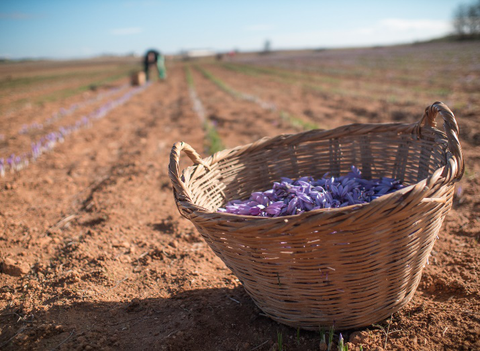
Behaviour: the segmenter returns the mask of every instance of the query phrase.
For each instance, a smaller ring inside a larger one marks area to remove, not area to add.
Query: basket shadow
[[[223,288],[201,289],[182,292],[167,298],[155,298],[135,299],[123,302],[111,301],[77,302],[65,306],[63,302],[47,308],[39,308],[33,315],[32,319],[22,325],[18,321],[18,314],[6,309],[0,312],[0,324],[14,326],[0,336],[0,345],[5,346],[5,350],[13,350],[21,348],[33,349],[104,349],[108,344],[108,349],[133,351],[141,350],[271,350],[277,341],[278,333],[283,334],[283,345],[290,345],[288,350],[318,350],[319,333],[301,331],[301,338],[297,338],[297,329],[279,324],[263,315],[241,286],[233,289]],[[26,337],[18,338],[19,329]]]

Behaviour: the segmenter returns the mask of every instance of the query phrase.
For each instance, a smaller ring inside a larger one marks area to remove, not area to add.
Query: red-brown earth
[[[26,168],[0,178],[0,350],[279,350],[278,335],[282,336],[284,350],[320,350],[320,333],[294,329],[277,323],[264,316],[244,290],[238,280],[208,246],[190,222],[180,216],[175,205],[167,169],[171,147],[175,141],[186,141],[206,157],[205,131],[192,106],[183,62],[169,61],[167,81],[157,81],[90,126],[74,133]],[[445,100],[457,117],[467,170],[463,179],[458,184],[453,207],[446,218],[416,294],[410,303],[388,319],[366,328],[339,331],[350,341],[349,350],[412,350],[480,350],[480,285],[479,281],[480,197],[480,100],[478,91],[460,82],[480,78],[477,44],[449,44],[453,53],[469,51],[477,54],[476,61],[465,63],[461,56],[446,69],[442,62],[426,63],[432,84],[442,84],[449,92],[437,98],[424,81],[416,79],[423,66],[401,70],[396,63],[379,68],[380,73],[370,66],[372,74],[363,79],[354,73],[362,70],[362,60],[355,57],[400,57],[405,49],[423,55],[444,49],[432,44],[424,46],[339,51],[239,57],[226,65],[211,61],[197,63],[236,92],[253,95],[277,107],[271,110],[222,90],[192,65],[191,69],[197,95],[226,148],[248,143],[265,136],[299,132],[301,128],[280,117],[281,112],[326,129],[354,122],[414,122],[419,120],[425,107],[437,100]],[[8,104],[15,100],[12,89],[3,102],[0,158],[29,147],[28,136],[18,136],[17,131],[26,123],[46,121],[59,108],[91,99],[100,91],[88,91],[66,98],[28,107]],[[324,73],[316,71],[303,80],[292,80],[278,74],[246,74],[227,66],[233,62],[296,72],[297,67],[322,67]],[[29,85],[15,93],[20,99],[29,94],[35,98],[56,88],[85,83],[52,81],[41,88]],[[14,68],[1,70],[2,82],[24,76],[30,71],[18,64]],[[101,100],[78,111],[51,128],[67,124],[105,102]],[[110,84],[119,87],[129,82],[124,77]],[[45,70],[43,66],[32,70],[36,75]],[[419,87],[416,93],[409,92],[410,86]],[[191,163],[184,156],[182,168]],[[403,74],[412,80],[397,78]],[[325,66],[337,68],[327,72]],[[29,134],[33,141],[38,134]]]

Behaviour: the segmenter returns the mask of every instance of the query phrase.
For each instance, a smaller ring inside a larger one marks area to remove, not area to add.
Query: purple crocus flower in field
[[[11,155],[9,155],[11,156],[7,158],[7,164],[11,167],[9,168],[13,168],[15,163],[14,161],[15,159],[15,155],[13,154]]]
[[[248,200],[233,200],[227,203],[224,208],[219,208],[217,212],[267,217],[274,217],[299,214],[307,211],[328,208],[338,208],[353,205],[367,203],[381,196],[395,191],[404,187],[400,181],[395,179],[386,177],[371,180],[363,179],[360,170],[352,165],[351,170],[347,175],[334,178],[327,173],[320,179],[316,180],[311,177],[302,177],[296,180],[282,177],[280,182],[274,182],[272,188],[262,192],[253,192]]]
[[[124,103],[134,95],[140,92],[152,84],[148,83],[143,86],[130,89],[127,93],[116,99],[108,102],[95,110],[87,116],[83,116],[73,124],[59,127],[58,131],[51,132],[39,138],[36,142],[32,142],[30,151],[20,156],[15,157],[13,154],[5,159],[2,158],[0,164],[0,177],[5,176],[5,172],[9,170],[12,172],[17,171],[29,165],[30,161],[36,161],[42,154],[51,150],[59,143],[63,142],[65,137],[82,128],[91,126],[92,122],[103,117],[114,108]],[[86,104],[95,102],[92,100],[82,104],[74,104],[68,109],[62,108],[45,121],[45,125],[50,125],[62,117],[72,113],[80,107],[85,106]],[[25,134],[32,129],[43,129],[44,124],[35,122],[29,125],[23,125],[20,130],[20,134]],[[104,94],[103,97],[113,94],[129,86],[125,85],[120,88],[116,88],[107,94]],[[242,213],[250,214],[250,207],[248,204],[242,205]],[[256,215],[258,211],[254,210],[251,214]],[[5,137],[1,133],[0,137]],[[95,101],[99,100],[96,96]]]

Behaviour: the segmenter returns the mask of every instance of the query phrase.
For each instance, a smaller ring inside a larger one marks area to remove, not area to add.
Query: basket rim
[[[396,132],[404,134],[414,134],[419,123],[388,122],[390,123],[353,123],[340,126],[330,129],[313,129],[296,133],[284,133],[269,137],[263,137],[249,143],[222,150],[215,153],[202,159],[208,166],[215,164],[224,159],[229,157],[233,152],[236,155],[241,155],[257,148],[264,148],[269,145],[281,140],[285,141],[293,139],[300,139],[302,143],[316,140],[327,139],[329,134],[336,134],[342,132],[347,132],[351,135],[364,135],[372,133],[385,132]],[[445,133],[435,127],[431,127],[436,134],[445,138]],[[366,127],[369,130],[361,130]]]
[[[336,208],[325,208],[307,211],[297,214],[272,217],[266,217],[247,215],[241,215],[215,211],[211,211],[204,207],[196,204],[192,201],[187,201],[188,204],[197,208],[192,212],[205,218],[210,217],[214,217],[219,220],[224,220],[233,219],[237,220],[242,219],[249,222],[256,221],[283,221],[292,219],[299,220],[305,219],[314,216],[320,216],[326,214],[333,216],[340,213],[352,212],[364,210],[368,211],[371,207],[382,206],[383,202],[394,201],[409,195],[415,187],[423,186],[427,183],[432,184],[432,177],[435,177],[435,182],[444,173],[445,165],[436,169],[433,174],[417,182],[388,194],[383,195],[367,203],[357,204]],[[201,165],[195,165],[185,168],[182,173],[188,170],[196,171],[196,167],[205,167]],[[216,155],[214,154],[202,160],[208,165],[215,165],[208,161]],[[235,148],[222,151],[234,150]],[[180,204],[185,201],[179,201]]]
[[[187,207],[189,215],[197,214],[206,219],[212,217],[219,219],[241,219],[249,221],[267,220],[304,219],[311,216],[329,215],[362,210],[368,210],[387,201],[393,201],[393,197],[408,196],[413,193],[418,196],[418,192],[413,188],[427,185],[427,189],[433,187],[440,179],[443,184],[456,182],[462,177],[464,169],[462,151],[458,136],[458,126],[451,110],[444,103],[436,102],[432,105],[427,107],[423,116],[419,122],[413,123],[390,122],[386,123],[355,123],[344,125],[331,129],[317,129],[289,134],[281,134],[270,137],[264,137],[252,142],[219,151],[203,159],[190,145],[182,141],[173,145],[171,155],[169,169],[169,175],[172,181],[174,194],[178,208]],[[221,161],[233,156],[240,156],[245,153],[260,149],[267,149],[281,142],[291,145],[324,139],[341,138],[353,135],[372,135],[384,132],[394,132],[398,134],[409,134],[420,139],[424,130],[430,130],[437,138],[448,142],[448,155],[445,165],[434,170],[430,176],[393,193],[384,195],[368,203],[335,208],[311,210],[300,214],[274,217],[264,217],[241,215],[210,211],[206,208],[198,205],[193,202],[186,187],[185,179],[188,179],[203,167],[208,171]],[[180,173],[179,164],[180,153],[183,150],[195,164],[185,168]],[[435,119],[440,114],[444,121],[445,132],[437,129]]]

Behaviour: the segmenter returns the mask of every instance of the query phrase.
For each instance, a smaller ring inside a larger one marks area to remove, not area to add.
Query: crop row
[[[185,66],[185,70],[187,82],[188,85],[190,98],[192,102],[194,112],[196,113],[200,120],[205,133],[206,143],[205,148],[207,154],[212,154],[219,151],[223,150],[225,148],[218,133],[214,124],[206,117],[206,113],[202,103],[198,96],[196,92],[194,80],[192,75],[190,66]]]
[[[203,67],[199,66],[194,67],[201,72],[204,76],[211,81],[221,89],[235,98],[253,102],[257,104],[266,110],[272,110],[272,111],[276,110],[275,104],[268,102],[262,100],[256,96],[237,91],[215,76],[210,72]]]
[[[52,150],[57,144],[63,142],[67,136],[80,129],[91,126],[93,122],[104,117],[113,109],[125,103],[133,96],[142,91],[150,85],[148,83],[142,86],[133,88],[118,98],[107,102],[89,114],[81,117],[72,124],[65,126],[59,127],[57,131],[52,132],[45,135],[35,142],[31,142],[31,147],[29,151],[19,155],[12,154],[6,158],[0,158],[0,176],[5,176],[6,172],[13,172],[18,171],[26,167],[32,162],[36,161],[42,154]]]
[[[324,50],[320,52],[310,52],[293,55],[266,55],[250,58],[244,62],[254,65],[282,67],[288,70],[305,71],[343,80],[357,80],[378,82],[386,81],[390,84],[406,86],[423,89],[451,89],[453,83],[463,81],[463,78],[478,70],[478,57],[480,53],[479,46],[475,43],[459,43],[455,44],[439,44],[424,46],[401,46],[370,49],[334,50]]]
[[[385,100],[389,102],[394,102],[398,101],[406,103],[413,103],[415,96],[412,92],[412,89],[408,90],[398,86],[383,86],[376,84],[371,84],[363,83],[361,87],[357,87],[358,82],[350,82],[352,86],[346,86],[344,81],[332,78],[299,73],[276,68],[266,67],[261,67],[252,65],[224,64],[223,67],[240,73],[255,76],[269,76],[278,81],[289,84],[297,84],[308,90],[314,91],[346,97],[360,99],[366,101]]]
[[[221,89],[235,98],[248,101],[255,103],[264,109],[272,111],[277,111],[277,108],[275,104],[270,102],[266,102],[256,96],[239,91],[231,87],[203,67],[199,66],[195,66],[204,76],[215,84]],[[280,118],[293,126],[293,127],[305,130],[311,129],[315,129],[319,128],[316,124],[308,121],[305,121],[282,109],[281,109],[279,114]]]
[[[478,96],[478,92],[470,92],[473,86],[464,90],[470,94],[458,94],[455,87],[451,83],[450,88],[438,87],[434,85],[427,87],[419,85],[413,86],[407,86],[404,84],[392,84],[388,82],[370,82],[362,80],[348,79],[339,79],[321,75],[300,73],[291,70],[248,64],[234,64],[230,63],[221,65],[223,68],[243,74],[258,77],[263,77],[268,76],[272,79],[286,84],[297,85],[309,91],[319,92],[325,95],[347,98],[352,98],[360,100],[364,102],[385,102],[391,104],[414,105],[421,99],[430,101],[443,100],[451,106],[457,109],[468,106],[470,101],[476,96]]]
[[[51,117],[46,120],[43,123],[33,122],[30,124],[24,124],[17,133],[22,134],[27,134],[31,130],[39,130],[43,129],[45,125],[49,125],[63,118],[72,114],[77,110],[81,108],[86,107],[99,101],[100,101],[125,89],[130,85],[126,84],[118,87],[114,87],[104,92],[101,92],[94,97],[83,102],[71,104],[68,108],[60,108],[58,112],[53,113]]]
[[[12,111],[22,109],[26,106],[40,106],[44,104],[65,99],[79,94],[83,92],[94,91],[98,87],[107,85],[113,82],[128,76],[133,66],[129,65],[124,66],[99,70],[97,66],[94,72],[86,66],[87,72],[72,72],[64,74],[57,74],[46,76],[42,75],[36,71],[32,73],[37,75],[9,80],[0,84],[0,114],[10,115]]]

